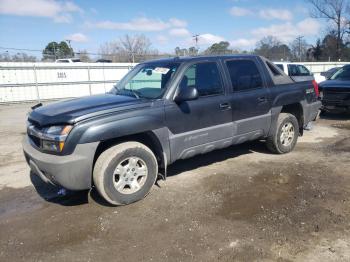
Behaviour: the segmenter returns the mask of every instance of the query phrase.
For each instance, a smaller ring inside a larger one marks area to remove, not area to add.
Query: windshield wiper
[[[116,90],[116,95],[124,95],[128,96],[132,95],[134,97],[138,99],[143,98],[147,98],[145,97],[139,92],[135,90],[131,89],[120,89],[115,86],[114,85],[114,89]]]

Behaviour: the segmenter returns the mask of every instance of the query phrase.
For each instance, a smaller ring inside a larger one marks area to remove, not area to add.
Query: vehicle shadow
[[[174,163],[168,167],[167,174],[168,177],[177,175],[187,171],[199,168],[205,166],[213,164],[217,162],[221,162],[231,158],[234,158],[242,155],[249,154],[256,152],[261,153],[272,154],[266,147],[264,141],[255,141],[251,142],[247,142],[242,144],[236,145],[231,146],[227,148],[213,151],[202,155],[195,156],[195,157],[183,160],[179,160]]]
[[[43,198],[45,201],[65,206],[73,206],[80,205],[88,203],[88,198],[89,190],[79,191],[70,191],[68,190],[62,191],[62,188],[46,183],[40,179],[37,175],[30,171],[30,178],[33,185],[36,191],[42,199]]]
[[[331,120],[349,120],[350,118],[350,113],[343,112],[339,113],[333,112],[324,112],[320,115],[320,119]]]
[[[206,154],[196,156],[192,158],[177,161],[168,167],[168,177],[178,175],[185,172],[215,163],[224,161],[228,159],[237,157],[242,155],[249,154],[256,152],[270,154],[263,141],[255,141],[253,142],[249,142],[242,144],[229,147],[224,149],[216,150]],[[92,188],[91,190],[77,191],[71,191],[67,190],[62,194],[58,194],[62,188],[43,182],[38,176],[31,172],[30,177],[32,183],[39,196],[48,202],[64,206],[75,206],[87,204],[92,201],[102,206],[112,206],[100,196],[96,189]]]

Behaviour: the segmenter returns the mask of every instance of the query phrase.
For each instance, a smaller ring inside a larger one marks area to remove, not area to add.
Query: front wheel
[[[268,137],[266,143],[269,150],[274,153],[281,154],[287,153],[292,151],[296,145],[299,134],[299,125],[297,120],[295,116],[291,114],[287,113],[281,113],[278,117],[276,128],[274,134]]]
[[[158,174],[158,167],[156,157],[150,149],[144,145],[138,142],[127,142],[119,144],[108,149],[101,154],[96,161],[93,173],[93,179],[97,190],[104,199],[113,205],[125,205],[140,200],[146,196],[155,182]]]

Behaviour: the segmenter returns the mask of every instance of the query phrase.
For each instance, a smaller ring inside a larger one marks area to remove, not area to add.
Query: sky
[[[199,34],[198,43],[199,49],[203,50],[215,42],[226,41],[230,42],[232,48],[243,50],[250,50],[254,48],[257,41],[266,36],[271,35],[286,43],[293,41],[297,36],[302,35],[307,42],[313,43],[321,36],[325,21],[310,18],[309,11],[310,7],[305,0],[284,1],[278,0],[208,0],[192,1],[176,0],[170,1],[162,0],[116,0],[112,1],[72,0],[0,0],[0,47],[41,50],[45,47],[48,42],[70,39],[74,50],[86,50],[91,53],[97,53],[101,45],[107,42],[117,40],[124,35],[144,34],[152,41],[152,47],[162,52],[172,52],[176,46],[187,48],[195,45],[193,35]]]

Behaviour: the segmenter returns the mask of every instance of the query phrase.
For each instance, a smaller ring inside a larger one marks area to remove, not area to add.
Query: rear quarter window
[[[283,72],[284,70],[283,65],[281,64],[276,64],[276,66],[282,70]]]

